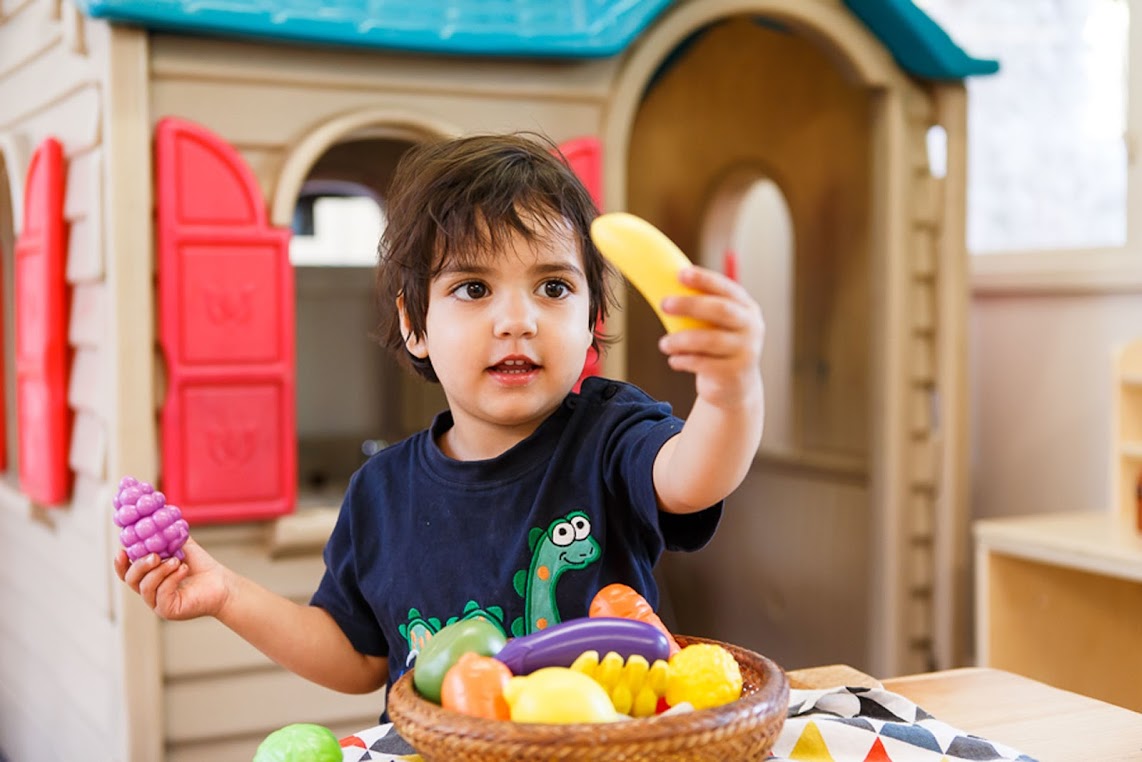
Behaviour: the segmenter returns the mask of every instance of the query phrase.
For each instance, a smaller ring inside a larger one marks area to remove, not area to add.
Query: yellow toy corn
[[[652,665],[642,656],[633,654],[624,662],[621,655],[615,652],[609,652],[600,660],[598,651],[590,650],[580,655],[571,665],[571,669],[591,677],[604,688],[618,712],[635,717],[648,717],[654,715],[660,697],[665,695],[667,680],[668,664],[663,660],[656,660]]]

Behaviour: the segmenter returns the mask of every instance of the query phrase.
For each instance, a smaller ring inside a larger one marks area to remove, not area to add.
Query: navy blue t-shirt
[[[413,664],[417,652],[442,626],[462,618],[481,616],[498,625],[509,638],[588,614],[589,601],[600,588],[617,581],[632,586],[657,608],[658,594],[651,570],[664,550],[697,550],[711,539],[721,515],[721,503],[694,514],[674,515],[658,511],[651,470],[660,446],[680,431],[683,422],[671,414],[669,405],[655,401],[633,385],[590,377],[532,435],[495,459],[459,462],[444,455],[435,442],[453,424],[450,412],[439,413],[431,428],[380,451],[354,474],[325,552],[326,572],[311,602],[329,612],[359,653],[389,657],[390,684]]]

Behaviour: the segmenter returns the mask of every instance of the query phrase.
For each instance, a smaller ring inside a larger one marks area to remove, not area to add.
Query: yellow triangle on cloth
[[[788,758],[798,762],[836,762],[829,752],[820,731],[813,721],[808,721],[806,725]]]

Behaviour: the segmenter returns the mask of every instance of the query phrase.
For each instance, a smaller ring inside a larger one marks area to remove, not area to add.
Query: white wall
[[[973,518],[1051,512],[1112,510],[1110,493],[1112,353],[1115,346],[1142,335],[1142,290],[1128,293],[1103,293],[1072,295],[975,295],[971,312],[972,456]]]

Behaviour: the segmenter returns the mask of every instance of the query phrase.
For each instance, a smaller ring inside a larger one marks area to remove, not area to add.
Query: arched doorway
[[[446,407],[438,386],[415,379],[403,372],[373,338],[377,320],[374,285],[377,243],[384,224],[385,201],[398,160],[419,138],[405,130],[373,126],[355,129],[324,150],[310,165],[296,197],[292,222],[291,257],[295,270],[299,505],[325,505],[339,501],[353,472],[375,451],[428,425],[433,414]]]
[[[749,477],[728,501],[723,526],[708,549],[696,554],[667,556],[660,571],[679,631],[711,636],[760,649],[788,668],[839,661],[868,668],[870,627],[872,501],[870,497],[872,321],[873,95],[820,37],[760,12],[715,19],[698,28],[664,58],[646,86],[630,125],[626,170],[626,209],[655,223],[693,257],[717,266],[736,233],[740,275],[767,310],[766,368],[773,388],[767,392],[767,434]],[[626,313],[629,378],[685,415],[694,397],[693,377],[670,372],[655,345],[661,330],[648,306],[632,295]]]

